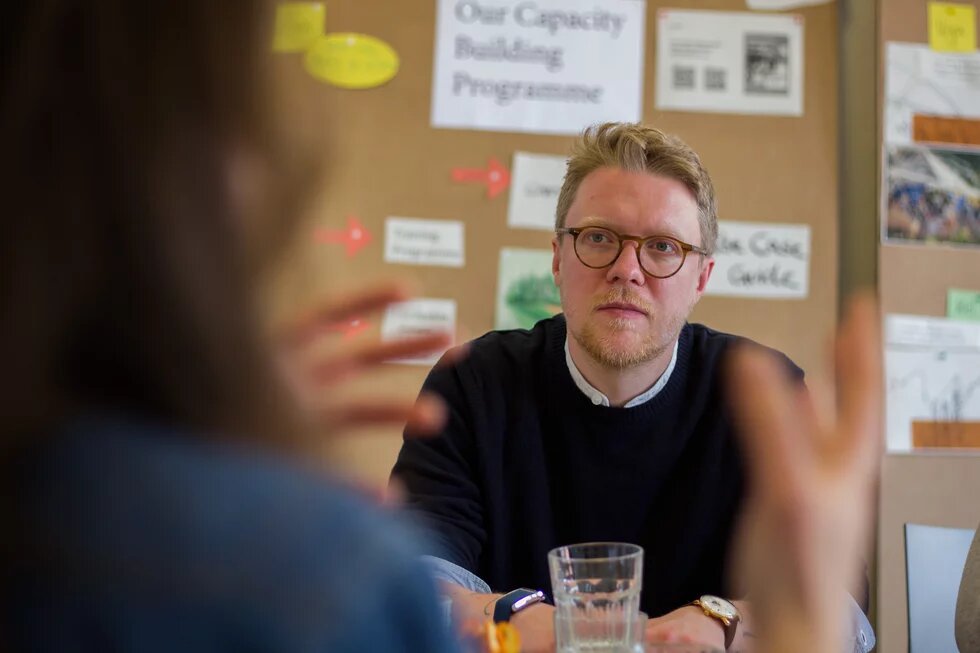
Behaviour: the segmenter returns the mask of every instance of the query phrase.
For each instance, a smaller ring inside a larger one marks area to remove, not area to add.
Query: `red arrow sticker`
[[[318,242],[329,244],[344,244],[348,258],[355,256],[357,252],[372,241],[371,235],[355,216],[348,216],[348,225],[346,230],[331,230],[322,228],[316,230],[314,237]]]
[[[510,185],[510,172],[491,156],[488,160],[487,168],[453,168],[452,173],[452,181],[463,183],[478,183],[485,184],[487,189],[487,198],[492,199],[502,192]]]

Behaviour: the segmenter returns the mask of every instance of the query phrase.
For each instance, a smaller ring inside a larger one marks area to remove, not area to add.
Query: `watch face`
[[[734,605],[725,599],[710,595],[705,595],[700,597],[700,601],[705,607],[719,615],[728,619],[732,619],[738,616],[738,612]]]

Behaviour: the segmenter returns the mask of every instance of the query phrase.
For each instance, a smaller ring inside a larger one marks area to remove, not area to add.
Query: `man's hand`
[[[522,653],[553,653],[555,649],[554,626],[554,607],[543,603],[539,603],[522,610],[511,618],[511,623],[517,630],[520,636]],[[469,591],[451,582],[441,582],[441,591],[453,600],[453,614],[457,627],[466,632],[471,625],[492,619],[494,601],[500,598],[503,594],[488,594]]]
[[[554,607],[543,603],[538,603],[523,610],[511,618],[511,622],[517,630],[521,639],[521,653],[553,653],[556,647],[554,631]]]
[[[645,640],[649,643],[685,643],[713,647],[723,651],[725,638],[723,625],[716,619],[706,616],[702,610],[695,606],[684,606],[661,617],[649,619],[645,631]]]

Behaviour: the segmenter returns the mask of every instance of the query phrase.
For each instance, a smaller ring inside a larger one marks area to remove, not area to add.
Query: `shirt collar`
[[[611,406],[608,397],[602,393],[588,382],[578,369],[572,359],[568,343],[568,336],[566,336],[564,347],[566,363],[575,385],[587,396],[594,405]],[[661,376],[652,387],[624,404],[624,408],[631,408],[642,404],[652,399],[665,387],[674,368],[677,360],[678,345],[679,341],[675,341],[670,362]]]

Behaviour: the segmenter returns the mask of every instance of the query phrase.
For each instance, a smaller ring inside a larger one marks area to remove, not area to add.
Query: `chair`
[[[968,551],[975,533],[974,529],[949,528],[906,523],[905,528],[907,595],[909,635],[909,653],[958,653],[954,631],[957,594]]]

